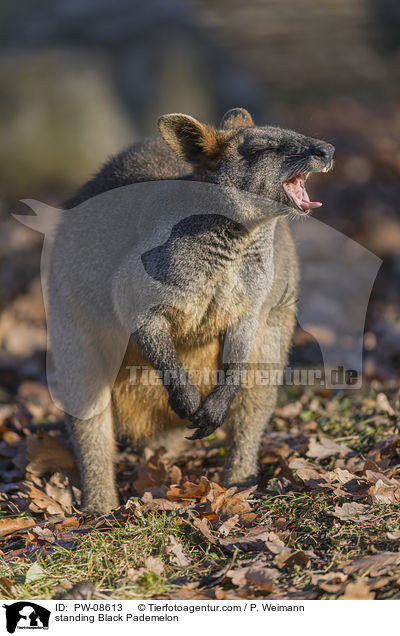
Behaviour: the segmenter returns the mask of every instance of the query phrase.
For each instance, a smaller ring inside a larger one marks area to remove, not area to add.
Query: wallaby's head
[[[159,130],[164,140],[177,155],[192,165],[195,179],[233,187],[278,201],[304,212],[321,205],[310,201],[304,183],[311,172],[329,171],[333,164],[334,147],[326,142],[305,136],[293,131],[269,126],[255,126],[251,116],[244,108],[234,108],[225,114],[218,129],[198,121],[189,115],[179,114],[165,115],[159,118]]]

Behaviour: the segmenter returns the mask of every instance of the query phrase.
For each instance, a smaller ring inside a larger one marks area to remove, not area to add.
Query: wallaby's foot
[[[240,491],[245,490],[254,486],[258,485],[258,473],[253,471],[250,475],[245,476],[242,474],[236,474],[229,471],[224,470],[221,476],[221,485],[227,488],[236,487]]]
[[[116,491],[111,490],[107,492],[99,492],[83,495],[83,499],[81,507],[81,511],[86,514],[102,515],[107,514],[120,505]]]

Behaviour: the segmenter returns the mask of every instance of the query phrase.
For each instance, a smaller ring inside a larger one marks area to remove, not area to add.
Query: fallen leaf
[[[213,536],[210,529],[210,524],[208,520],[209,519],[204,518],[200,519],[193,516],[192,515],[193,524],[202,534],[211,543],[215,545],[217,544],[217,542]]]
[[[150,571],[160,576],[164,573],[164,565],[161,559],[160,559],[156,557],[150,557],[152,556],[145,558],[145,568]]]
[[[398,502],[400,498],[400,494],[399,483],[395,485],[389,485],[383,482],[384,481],[380,479],[368,490],[368,494],[371,496],[372,502],[380,504],[392,504]]]
[[[309,449],[306,454],[308,457],[320,460],[324,459],[337,454],[344,455],[352,454],[353,450],[347,446],[338,444],[332,440],[327,437],[319,436],[319,440],[317,443],[317,439],[314,435],[310,439]]]
[[[66,600],[70,599],[79,600],[90,600],[95,592],[94,587],[91,582],[86,580],[75,583],[68,591],[58,597],[62,600]]]
[[[400,538],[400,530],[395,530],[392,532],[388,532],[387,534],[387,538],[390,540],[399,540]]]
[[[390,416],[394,416],[396,414],[394,410],[390,404],[388,399],[386,395],[382,392],[377,395],[376,400],[376,404],[378,408],[378,410],[388,413]]]
[[[45,490],[46,494],[59,504],[67,514],[71,514],[73,505],[72,487],[67,476],[60,473],[54,473],[45,484]]]
[[[256,550],[260,551],[265,549],[265,543],[268,539],[269,533],[269,528],[267,527],[258,526],[251,528],[245,533],[224,537],[219,538],[219,544],[227,548],[232,550],[237,547],[246,550]]]
[[[14,518],[6,518],[0,519],[0,537],[2,537],[21,529],[30,527],[36,525],[36,521],[30,517],[18,517]]]
[[[383,572],[395,567],[400,564],[400,552],[380,552],[380,553],[359,558],[343,566],[343,571],[348,574],[363,574],[367,572],[373,577],[377,576]]]
[[[68,474],[75,483],[79,483],[79,474],[75,459],[71,452],[64,448],[57,440],[46,433],[41,433],[41,437],[29,436],[27,439],[27,453],[28,463],[26,467],[26,472],[37,477],[41,477],[46,474],[60,472],[61,469]]]
[[[29,568],[26,573],[25,578],[25,583],[30,583],[40,579],[46,576],[46,572],[39,563],[35,562]]]
[[[17,592],[12,581],[8,578],[4,576],[0,577],[0,585],[10,596],[14,598],[17,596]]]
[[[170,466],[168,460],[162,458],[165,453],[165,448],[160,448],[147,459],[145,459],[137,465],[136,477],[132,484],[139,495],[143,495],[147,491],[152,491],[157,490],[163,487],[162,497],[164,496],[170,484],[180,483],[182,476],[180,469],[174,465]]]
[[[276,408],[276,414],[284,418],[288,419],[292,419],[299,415],[303,408],[303,406],[300,400],[287,404],[280,408]]]
[[[345,573],[336,571],[333,571],[322,574],[313,574],[311,579],[312,584],[317,586],[324,591],[335,594],[340,593],[343,589],[348,577]]]
[[[352,503],[346,503],[342,506],[336,505],[334,511],[328,514],[343,521],[364,521],[373,518],[373,515],[367,512],[369,510],[369,506],[354,502]]]
[[[166,494],[166,498],[170,501],[176,501],[185,502],[188,506],[193,500],[202,499],[211,491],[211,485],[209,481],[206,477],[202,476],[197,484],[189,481],[185,481],[181,484],[170,487]],[[223,491],[222,487],[220,491]]]
[[[44,512],[51,516],[54,515],[60,515],[64,516],[64,512],[59,504],[46,494],[34,486],[29,482],[24,482],[24,489],[27,493],[30,499],[29,509],[37,513],[42,513]]]
[[[227,535],[235,528],[239,521],[239,516],[240,515],[236,514],[226,520],[219,526],[218,531],[221,534],[226,536]]]
[[[284,547],[274,558],[274,564],[280,569],[287,567],[292,567],[296,565],[303,567],[307,566],[310,561],[309,557],[303,550],[294,551],[287,547]]]
[[[236,493],[231,493],[230,490],[224,492],[220,492],[211,503],[211,509],[221,518],[228,518],[234,515],[239,515],[240,519],[246,522],[252,521],[255,517],[255,514],[251,512],[252,508],[250,502],[247,500],[256,489],[256,486],[244,491]]]
[[[255,586],[260,588],[268,593],[272,593],[274,590],[274,580],[280,576],[279,571],[274,568],[250,567],[246,573],[245,577],[248,583]]]
[[[52,531],[48,528],[42,528],[39,526],[37,526],[31,530],[32,534],[40,541],[42,541],[46,543],[51,543],[55,542],[55,537]]]
[[[375,598],[375,593],[371,591],[369,587],[363,579],[360,578],[353,582],[348,583],[345,589],[345,593],[338,600],[371,600]]]
[[[168,535],[168,543],[164,549],[165,553],[169,558],[171,562],[181,567],[185,567],[191,564],[188,558],[184,554],[182,546],[178,541],[173,535]]]

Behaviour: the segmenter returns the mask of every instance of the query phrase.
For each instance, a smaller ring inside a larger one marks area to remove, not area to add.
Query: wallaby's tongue
[[[286,193],[295,205],[300,209],[304,211],[314,208],[320,207],[323,204],[319,202],[314,202],[310,201],[308,194],[305,187],[304,180],[304,175],[298,175],[287,181],[282,185]]]

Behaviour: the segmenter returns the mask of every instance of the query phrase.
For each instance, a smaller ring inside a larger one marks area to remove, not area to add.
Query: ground
[[[227,491],[217,484],[225,450],[223,430],[203,441],[193,443],[186,454],[174,460],[162,451],[145,451],[141,459],[122,443],[118,455],[118,481],[122,505],[110,515],[96,518],[80,515],[76,468],[64,434],[44,394],[32,393],[3,411],[0,450],[6,483],[1,488],[2,495],[0,583],[3,597],[13,599],[79,598],[114,599],[144,598],[207,599],[264,598],[277,599],[400,598],[400,483],[398,462],[400,443],[398,411],[399,391],[376,383],[363,393],[284,390],[269,431],[265,434],[260,452],[261,473],[258,488],[243,492]]]

